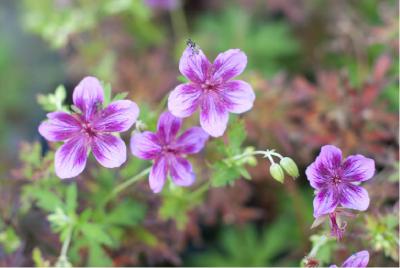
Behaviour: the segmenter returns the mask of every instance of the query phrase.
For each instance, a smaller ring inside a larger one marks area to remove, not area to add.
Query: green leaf
[[[113,241],[112,240],[101,225],[96,223],[83,223],[79,225],[79,229],[88,241],[93,241],[100,244],[111,246],[113,245]]]
[[[128,92],[119,92],[121,93],[117,93],[112,100],[112,102],[114,101],[121,100],[125,99],[128,94]]]
[[[139,224],[144,218],[146,210],[143,204],[131,200],[127,200],[121,203],[110,212],[107,215],[104,222],[106,224],[115,225],[130,226],[134,226]]]

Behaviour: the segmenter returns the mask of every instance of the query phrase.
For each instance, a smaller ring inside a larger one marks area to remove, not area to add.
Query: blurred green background
[[[248,55],[248,66],[242,78],[252,84],[257,96],[254,108],[243,117],[248,135],[244,143],[259,148],[275,148],[296,160],[302,171],[302,177],[283,186],[270,179],[263,161],[249,169],[253,181],[237,181],[234,187],[213,189],[205,199],[194,207],[181,209],[182,204],[166,196],[161,218],[152,218],[156,223],[148,228],[146,215],[138,215],[146,222],[133,238],[115,247],[93,246],[89,260],[76,257],[76,265],[173,265],[208,266],[297,266],[318,239],[319,232],[308,230],[312,220],[312,192],[303,173],[324,144],[337,144],[346,154],[361,153],[375,159],[378,171],[376,178],[366,185],[372,199],[370,211],[365,217],[358,217],[352,227],[360,242],[349,237],[339,246],[332,241],[326,243],[319,257],[326,264],[339,263],[352,253],[365,248],[371,251],[370,265],[398,266],[398,192],[393,190],[398,188],[398,113],[399,109],[398,66],[398,1],[384,0],[338,0],[181,0],[102,0],[96,1],[74,0],[2,0],[0,4],[0,161],[1,186],[0,265],[35,265],[31,257],[36,247],[46,259],[52,260],[57,256],[51,248],[58,244],[48,231],[47,246],[40,245],[23,220],[33,223],[36,218],[26,219],[19,214],[21,186],[33,179],[20,174],[27,161],[22,155],[36,151],[38,160],[48,145],[39,137],[37,126],[46,115],[37,101],[38,95],[52,92],[61,84],[66,87],[69,103],[74,86],[86,75],[94,75],[112,85],[114,93],[126,91],[141,107],[143,115],[157,106],[179,82],[178,62],[187,38],[194,40],[210,59],[229,48],[240,48]],[[171,227],[168,219],[172,215],[179,217],[178,210],[182,210],[184,228]],[[44,150],[31,148],[26,142],[41,142]],[[154,239],[146,236],[153,226],[159,227]],[[103,261],[99,256],[108,255]],[[311,242],[310,234],[316,234]]]

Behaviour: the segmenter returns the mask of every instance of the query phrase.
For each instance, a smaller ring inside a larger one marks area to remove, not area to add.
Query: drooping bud
[[[293,159],[292,159],[288,157],[284,157],[280,160],[280,164],[287,173],[294,178],[297,178],[299,175],[299,171],[297,166]]]
[[[272,163],[270,167],[270,173],[273,178],[278,181],[282,183],[283,183],[284,179],[284,173],[282,167],[278,164],[276,163]]]

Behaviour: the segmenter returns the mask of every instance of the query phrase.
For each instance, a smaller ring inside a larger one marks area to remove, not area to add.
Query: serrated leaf
[[[109,236],[105,231],[103,227],[99,224],[93,223],[83,223],[79,225],[79,229],[86,238],[87,240],[91,241],[91,240],[96,242],[97,243],[105,245],[112,246],[113,242],[111,238]]]

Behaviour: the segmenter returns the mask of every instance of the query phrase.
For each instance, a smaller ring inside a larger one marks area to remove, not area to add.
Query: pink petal
[[[206,57],[200,49],[197,54],[190,48],[186,48],[183,53],[179,63],[179,69],[182,74],[186,77],[193,82],[200,83],[204,82],[207,78],[208,71],[211,66],[211,64]]]
[[[333,177],[340,176],[337,173],[341,168],[342,152],[336,147],[331,145],[327,145],[322,147],[319,155],[316,159],[314,163],[309,166],[306,171],[307,178],[310,182],[311,186],[316,189],[324,188],[327,183],[331,182]]]
[[[247,64],[247,56],[239,49],[231,49],[219,54],[215,60],[213,64],[213,73],[212,80],[216,82],[223,82],[228,80],[242,73],[245,68]]]
[[[167,177],[168,167],[167,161],[165,157],[161,157],[157,159],[156,159],[150,172],[149,178],[149,182],[151,190],[155,193],[160,193],[165,183]]]
[[[109,104],[106,108],[101,111],[99,118],[95,118],[94,125],[95,130],[99,131],[110,132],[122,132],[126,131],[135,123],[137,119],[139,114],[139,110],[138,106],[134,102],[127,100],[118,100],[120,101],[115,101]]]
[[[228,112],[223,104],[219,100],[219,96],[209,94],[204,96],[201,107],[200,119],[200,123],[203,129],[209,134],[214,137],[218,137],[223,135],[223,134],[226,129],[229,117]]]
[[[364,211],[368,208],[370,201],[368,193],[365,189],[359,186],[348,183],[344,185],[343,186],[341,190],[340,203],[343,207],[357,210]]]
[[[161,153],[161,147],[159,143],[159,139],[157,135],[151,132],[147,131],[146,132],[140,133],[136,133],[132,135],[131,140],[130,146],[132,154],[139,158],[147,160],[154,159]]]
[[[103,102],[104,100],[103,90],[102,86],[100,82],[97,78],[88,76],[83,79],[75,88],[73,94],[73,101],[74,105],[80,109],[84,115],[86,119],[90,119],[97,111]]]
[[[311,186],[315,189],[321,189],[327,187],[329,183],[331,180],[329,176],[326,177],[321,175],[315,162],[313,163],[307,167],[306,172],[307,179],[309,180]]]
[[[55,171],[57,176],[63,179],[66,178],[71,178],[76,176],[80,174],[83,170],[85,168],[88,155],[88,145],[86,140],[84,136],[75,136],[69,140],[56,151],[55,158]]]
[[[230,81],[223,84],[223,96],[224,100],[227,105],[228,112],[236,113],[240,114],[252,109],[255,98],[255,94],[251,86],[247,83],[243,81],[239,80],[234,81]]]
[[[334,211],[338,204],[338,197],[337,195],[332,188],[327,188],[320,190],[315,197],[313,202],[314,210],[314,217],[316,218]]]
[[[168,108],[171,113],[176,116],[182,118],[187,117],[193,114],[196,110],[199,104],[199,99],[201,95],[202,90],[197,85],[193,84],[181,84],[176,87],[170,94],[168,100]]]
[[[348,156],[342,166],[343,170],[343,175],[342,173],[343,180],[350,182],[357,182],[369,180],[371,178],[372,178],[375,172],[375,163],[373,159],[367,158],[361,155]]]
[[[184,132],[178,139],[177,138],[176,145],[173,147],[181,153],[186,154],[192,154],[197,153],[202,150],[209,136],[202,128],[198,127],[192,127]]]
[[[195,175],[193,172],[191,164],[186,159],[179,157],[171,157],[170,160],[170,172],[171,178],[174,183],[175,184],[179,186],[188,186],[192,185],[195,180]]]
[[[55,112],[47,114],[48,120],[41,123],[38,130],[41,135],[49,141],[64,141],[74,136],[80,132],[81,128],[80,122],[76,118],[69,114],[64,112]]]
[[[107,168],[113,168],[121,166],[126,160],[126,146],[122,139],[118,137],[114,136],[110,134],[97,134],[93,139],[91,144],[93,153],[94,156],[101,165]]]
[[[365,250],[356,253],[350,256],[342,265],[342,267],[367,267],[369,260],[369,252]]]
[[[330,170],[335,170],[339,168],[340,168],[342,159],[342,153],[340,149],[332,145],[326,145],[321,148],[321,151],[315,162],[320,164],[320,165],[324,166],[325,169]]]
[[[180,129],[182,123],[182,119],[177,117],[168,112],[169,111],[162,113],[159,118],[157,128],[157,133],[160,139],[166,143],[169,143],[177,134]]]

